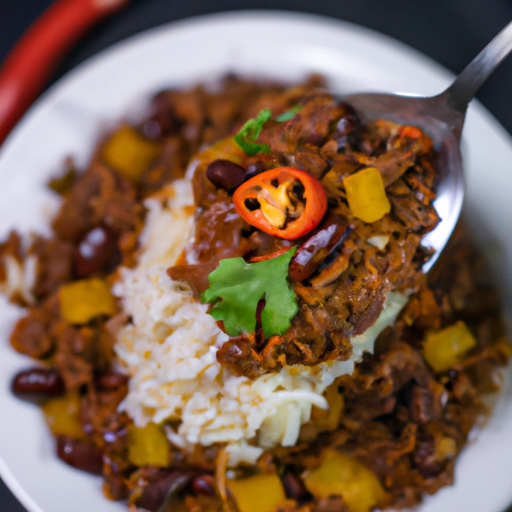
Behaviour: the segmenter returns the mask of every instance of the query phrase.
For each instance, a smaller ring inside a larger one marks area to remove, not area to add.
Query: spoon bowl
[[[512,51],[512,22],[510,22],[466,67],[446,90],[437,96],[429,97],[401,94],[368,93],[347,95],[344,99],[357,109],[366,119],[371,120],[379,118],[417,126],[430,136],[439,155],[437,168],[438,174],[437,198],[434,203],[441,220],[436,228],[424,237],[423,245],[434,249],[433,255],[423,266],[423,272],[429,272],[447,243],[459,219],[464,199],[464,181],[463,164],[460,149],[460,140],[467,107],[481,86],[498,66]]]

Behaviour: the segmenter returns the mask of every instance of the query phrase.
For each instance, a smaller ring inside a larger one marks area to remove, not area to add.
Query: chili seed
[[[75,255],[75,272],[78,278],[85,278],[98,273],[106,272],[116,261],[118,254],[116,238],[113,232],[107,228],[99,226],[94,228],[87,232],[80,242]]]
[[[11,388],[13,394],[19,398],[30,402],[39,404],[50,398],[61,396],[65,389],[63,381],[60,376],[55,370],[46,368],[33,368],[21,372],[16,375],[12,381]]]
[[[223,189],[229,193],[233,193],[246,179],[246,172],[244,168],[235,163],[228,160],[218,159],[209,164],[206,170],[206,176],[215,187]]]

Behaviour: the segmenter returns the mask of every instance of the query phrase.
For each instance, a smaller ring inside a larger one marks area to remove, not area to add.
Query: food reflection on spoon
[[[422,128],[432,137],[439,153],[440,163],[438,170],[440,173],[435,206],[442,220],[435,229],[424,238],[425,245],[435,248],[434,256],[425,264],[424,271],[427,272],[435,262],[448,241],[457,223],[462,207],[464,194],[463,167],[459,144],[467,107],[485,81],[509,54],[512,50],[512,21],[472,60],[445,91],[435,97],[422,97],[411,95],[369,93],[365,94],[350,94],[345,99],[370,119],[381,118],[392,119],[413,124]]]

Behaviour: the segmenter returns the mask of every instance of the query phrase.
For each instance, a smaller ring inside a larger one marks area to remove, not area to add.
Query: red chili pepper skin
[[[29,28],[11,51],[0,69],[0,144],[41,91],[62,58],[79,39],[96,23],[108,15],[124,7],[131,0],[56,0]]]
[[[260,173],[239,186],[233,194],[234,205],[238,212],[248,223],[266,233],[283,239],[292,240],[299,238],[314,229],[321,221],[327,210],[327,198],[325,190],[321,183],[315,178],[302,170],[290,167],[281,167]],[[253,191],[259,188],[268,190],[276,187],[272,183],[279,183],[291,179],[301,183],[303,187],[303,196],[305,200],[304,210],[298,218],[289,220],[283,228],[272,225],[263,214],[261,208],[251,209],[247,208],[246,199],[257,199],[257,194]]]
[[[264,261],[275,258],[283,254],[289,250],[290,250],[290,247],[282,247],[282,248],[270,254],[267,254],[258,256],[254,256],[249,259],[248,262],[251,263],[259,262]]]

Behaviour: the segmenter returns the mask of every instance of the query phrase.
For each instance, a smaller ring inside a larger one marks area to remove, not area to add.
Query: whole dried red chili
[[[327,199],[325,191],[322,185],[318,180],[302,170],[290,167],[282,167],[263,172],[255,176],[238,187],[233,196],[234,205],[240,215],[251,225],[271,235],[290,240],[299,238],[315,228],[321,221],[327,209]]]

